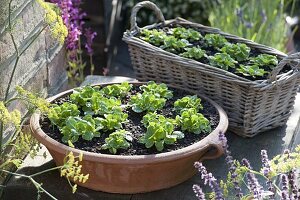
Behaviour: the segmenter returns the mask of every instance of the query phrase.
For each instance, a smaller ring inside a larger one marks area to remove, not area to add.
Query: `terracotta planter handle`
[[[217,132],[213,134],[216,136],[213,136],[209,135],[207,139],[208,139],[208,144],[206,148],[206,153],[199,159],[201,160],[205,160],[214,159],[220,157],[224,152],[224,150],[222,146],[222,142],[218,139],[219,137]]]
[[[140,28],[137,26],[136,17],[139,10],[144,7],[147,8],[148,8],[154,11],[157,17],[163,24],[165,23],[165,19],[160,9],[153,3],[149,1],[144,1],[135,5],[132,10],[131,17],[131,26],[130,31],[134,31],[135,30],[139,31]]]

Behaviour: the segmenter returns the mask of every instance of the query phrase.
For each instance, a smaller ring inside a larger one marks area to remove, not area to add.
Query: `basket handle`
[[[300,70],[300,52],[296,52],[298,53],[291,54],[281,60],[277,66],[273,69],[270,75],[268,82],[272,83],[270,82],[276,81],[276,77],[282,69],[286,64],[290,64],[292,68],[292,69],[296,70]]]
[[[135,30],[139,31],[140,28],[138,26],[136,22],[136,17],[139,10],[144,7],[147,8],[148,8],[154,11],[157,17],[163,24],[165,23],[165,19],[160,9],[153,3],[149,1],[144,1],[135,5],[132,10],[131,17],[131,26],[130,31],[134,31]]]

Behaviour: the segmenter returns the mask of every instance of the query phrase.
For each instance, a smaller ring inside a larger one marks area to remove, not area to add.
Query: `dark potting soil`
[[[201,140],[206,137],[209,133],[194,134],[194,133],[185,132],[185,138],[178,140],[175,144],[169,145],[165,145],[163,152],[158,152],[154,146],[148,149],[142,144],[137,141],[146,131],[146,129],[141,122],[142,118],[146,113],[136,113],[129,108],[123,111],[128,114],[128,118],[127,122],[123,124],[123,129],[127,130],[133,134],[133,140],[129,149],[125,149],[127,150],[121,149],[118,150],[117,155],[144,155],[155,154],[172,151],[186,147],[195,143]],[[89,141],[84,140],[81,138],[76,142],[74,144],[75,148],[80,149],[86,151],[97,153],[110,154],[108,150],[101,149],[101,145],[105,144],[105,138],[109,136],[112,131],[110,132],[102,132],[101,137],[96,137]],[[173,98],[167,101],[165,107],[161,110],[156,112],[170,118],[175,118],[176,114],[173,110],[173,105],[176,100],[188,95],[194,95],[192,94],[181,90],[169,88],[173,90]],[[204,109],[200,111],[210,122],[212,130],[216,128],[219,122],[219,115],[217,111],[214,106],[204,99],[200,99]],[[57,127],[52,125],[49,119],[44,117],[40,121],[41,127],[46,134],[58,142],[62,143],[62,135]],[[126,104],[129,100],[131,95],[132,95],[139,91],[139,87],[133,87],[130,93],[122,101],[123,104]],[[60,104],[70,101],[69,97],[65,97],[56,100],[52,103]],[[175,130],[179,130],[177,127]]]
[[[246,60],[246,61],[239,62],[237,65],[236,63],[234,68],[229,67],[228,71],[246,79],[253,81],[259,80],[263,80],[268,79],[268,73],[267,73],[263,76],[258,77],[246,76],[242,74],[237,72],[236,69],[240,64],[245,65],[251,65],[250,61]],[[200,40],[198,41],[191,42],[190,40],[191,46],[189,47],[195,47],[199,46],[201,49],[205,50],[208,56],[212,56],[216,54],[221,52],[212,47],[207,45],[204,40]],[[182,27],[187,28],[191,28],[197,31],[203,36],[204,36],[209,33],[203,31],[202,29],[194,27],[187,25],[169,24],[169,25],[165,27],[159,26],[155,29],[160,30],[161,30],[168,34],[170,28]],[[260,49],[250,47],[251,49],[249,57],[255,57],[263,53],[259,50]],[[204,57],[200,59],[195,59],[195,60],[204,64],[206,64],[210,65],[209,60],[205,57]],[[291,68],[289,65],[285,65],[281,71],[280,70],[279,74],[285,73],[291,70]],[[268,72],[269,72],[273,71],[267,66],[263,66],[259,68],[261,68]],[[171,52],[169,53],[173,53],[178,55],[184,52],[182,49],[181,51]],[[226,38],[228,42],[233,43],[237,43],[234,40]],[[275,56],[277,57],[278,61],[283,60],[276,55]],[[137,35],[138,38],[141,35]]]

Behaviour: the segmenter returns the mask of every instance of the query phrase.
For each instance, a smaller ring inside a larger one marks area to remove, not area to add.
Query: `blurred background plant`
[[[188,20],[204,24],[208,24],[208,17],[210,12],[210,8],[211,8],[221,0],[163,0],[165,1],[157,0],[151,0],[151,2],[155,3],[161,10],[166,20],[167,19],[173,19],[177,17],[181,17]],[[156,16],[152,12],[148,10],[143,10],[138,13],[138,17],[137,22],[141,27],[147,25],[157,22]],[[131,8],[139,2],[143,0],[130,0],[125,2],[125,7],[127,11],[129,11],[127,19],[129,19],[131,9],[126,8]]]
[[[288,15],[293,16],[296,4],[296,0],[227,0],[223,0],[219,3],[214,5],[210,8],[209,21],[211,26],[219,28],[223,31],[249,39],[261,44],[273,47],[286,53],[287,49],[286,47],[288,40],[292,37],[295,30],[291,30],[286,21],[286,16]]]
[[[68,74],[69,82],[72,87],[77,86],[85,79],[84,72],[86,66],[88,61],[90,71],[89,74],[93,75],[95,67],[93,60],[93,54],[94,52],[92,47],[93,41],[98,34],[90,28],[84,27],[85,22],[84,18],[87,14],[82,10],[81,5],[83,2],[80,0],[50,0],[50,2],[58,6],[60,14],[62,18],[64,23],[68,30],[68,34],[65,43],[65,47],[67,51],[68,67]],[[90,58],[87,62],[83,59],[83,54],[85,54]],[[84,41],[84,44],[81,42]]]

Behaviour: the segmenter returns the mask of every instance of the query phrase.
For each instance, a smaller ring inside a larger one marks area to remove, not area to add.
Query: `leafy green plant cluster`
[[[99,148],[109,150],[112,154],[116,154],[119,149],[126,149],[130,147],[130,144],[133,140],[132,134],[123,129],[123,123],[128,119],[128,114],[122,110],[125,108],[131,109],[137,113],[146,112],[141,122],[146,129],[145,134],[138,138],[138,142],[145,144],[146,149],[154,146],[158,151],[162,151],[165,145],[174,144],[178,140],[184,138],[184,133],[181,131],[186,131],[198,134],[202,132],[209,132],[210,128],[209,121],[203,115],[197,112],[203,109],[200,98],[195,95],[184,97],[175,101],[173,111],[181,115],[172,118],[168,118],[156,112],[164,107],[167,101],[173,99],[173,92],[168,88],[166,84],[159,84],[152,81],[139,87],[140,91],[128,99],[128,97],[131,93],[132,85],[126,82],[121,84],[113,84],[102,88],[87,86],[75,90],[70,96],[70,102],[66,102],[60,105],[55,104],[50,107],[48,117],[53,125],[58,127],[62,135],[62,141],[65,143],[75,143],[81,138],[89,141],[96,137],[100,137],[103,134],[108,134],[104,144]],[[122,102],[127,102],[123,106]]]
[[[224,47],[222,47],[221,51],[228,54],[234,59],[238,61],[242,61],[247,60],[250,54],[250,50],[252,50],[245,44],[240,43],[234,44],[230,43],[226,43]]]
[[[204,38],[205,41],[208,46],[218,49],[224,46],[227,42],[226,38],[223,36],[219,34],[206,34]]]
[[[195,95],[191,96],[187,96],[177,100],[177,101],[174,102],[174,107],[176,112],[177,111],[179,113],[188,109],[192,108],[196,110],[198,113],[198,111],[203,109],[203,107],[201,103],[201,99]]]
[[[191,47],[193,48],[188,48],[184,49],[187,50],[179,55],[186,58],[191,58],[197,60],[201,59],[202,58],[207,56],[206,53],[206,51],[201,49],[202,48],[196,47]]]
[[[180,116],[176,116],[176,120],[181,127],[181,130],[184,131],[193,132],[191,133],[199,134],[202,132],[207,132],[205,133],[211,132],[211,128],[209,120],[203,116],[203,114],[197,112],[197,110],[193,108],[189,108],[191,109],[184,110],[182,111]]]
[[[103,88],[102,90],[105,95],[109,97],[113,96],[114,97],[122,97],[126,96],[131,89],[132,87],[132,85],[127,82],[122,82],[124,83],[118,84],[109,85]]]
[[[231,68],[235,68],[235,64],[237,64],[237,60],[236,62],[231,56],[226,53],[217,53],[213,56],[209,56],[208,58],[209,58],[210,65],[215,66],[219,68],[223,69],[227,71],[229,70],[229,66]]]
[[[197,31],[190,28],[177,27],[168,29],[169,31],[164,32],[163,30],[158,31],[154,29],[152,30],[143,29],[141,34],[146,36],[141,38],[146,41],[150,41],[150,38],[159,38],[160,42],[157,42],[157,46],[170,52],[175,53],[183,57],[197,60],[203,62],[207,62],[211,65],[233,73],[247,77],[258,78],[264,77],[270,73],[270,72],[278,63],[277,56],[266,54],[260,54],[255,57],[250,57],[251,48],[243,43],[230,43],[223,35],[217,34],[205,34],[204,37]],[[156,37],[158,33],[161,37]],[[199,47],[199,41],[201,45]]]
[[[126,96],[132,86],[132,85],[127,82],[120,84],[116,84],[102,88],[96,87],[86,86],[82,88],[75,89],[73,93],[70,96],[70,102],[66,102],[60,105],[53,104],[48,113],[48,117],[53,125],[56,125],[60,130],[63,136],[62,141],[66,143],[69,141],[76,142],[80,137],[85,140],[91,140],[95,137],[100,137],[100,130],[104,132],[109,131],[118,130],[122,128],[122,124],[127,120],[128,114],[124,113],[120,98]],[[85,111],[82,114],[79,110]]]
[[[166,84],[156,84],[155,82],[151,81],[146,85],[144,85],[139,88],[144,92],[142,93],[138,93],[135,95],[131,97],[130,103],[132,106],[132,110],[138,113],[140,113],[144,111],[153,112],[155,111],[163,108],[165,104],[167,99],[169,99],[173,97],[173,93],[168,88]]]
[[[143,123],[147,129],[146,134],[139,138],[140,142],[144,144],[146,148],[150,148],[154,145],[158,151],[162,151],[164,149],[164,145],[167,144],[173,144],[178,140],[176,139],[180,139],[184,138],[184,134],[182,132],[178,131],[174,131],[175,125],[174,126],[175,120],[173,119],[166,118],[162,115],[158,115],[155,113],[149,113],[151,114],[146,114],[143,119]]]
[[[177,27],[173,29],[170,30],[172,31],[174,36],[177,38],[184,39],[192,41],[196,41],[201,40],[199,39],[203,37],[202,36],[199,32],[194,30],[190,28],[187,29],[182,27]]]
[[[109,135],[109,137],[105,139],[105,144],[102,145],[102,149],[108,149],[112,154],[116,154],[118,149],[127,149],[131,146],[129,142],[133,141],[132,134],[124,130],[117,130]]]

